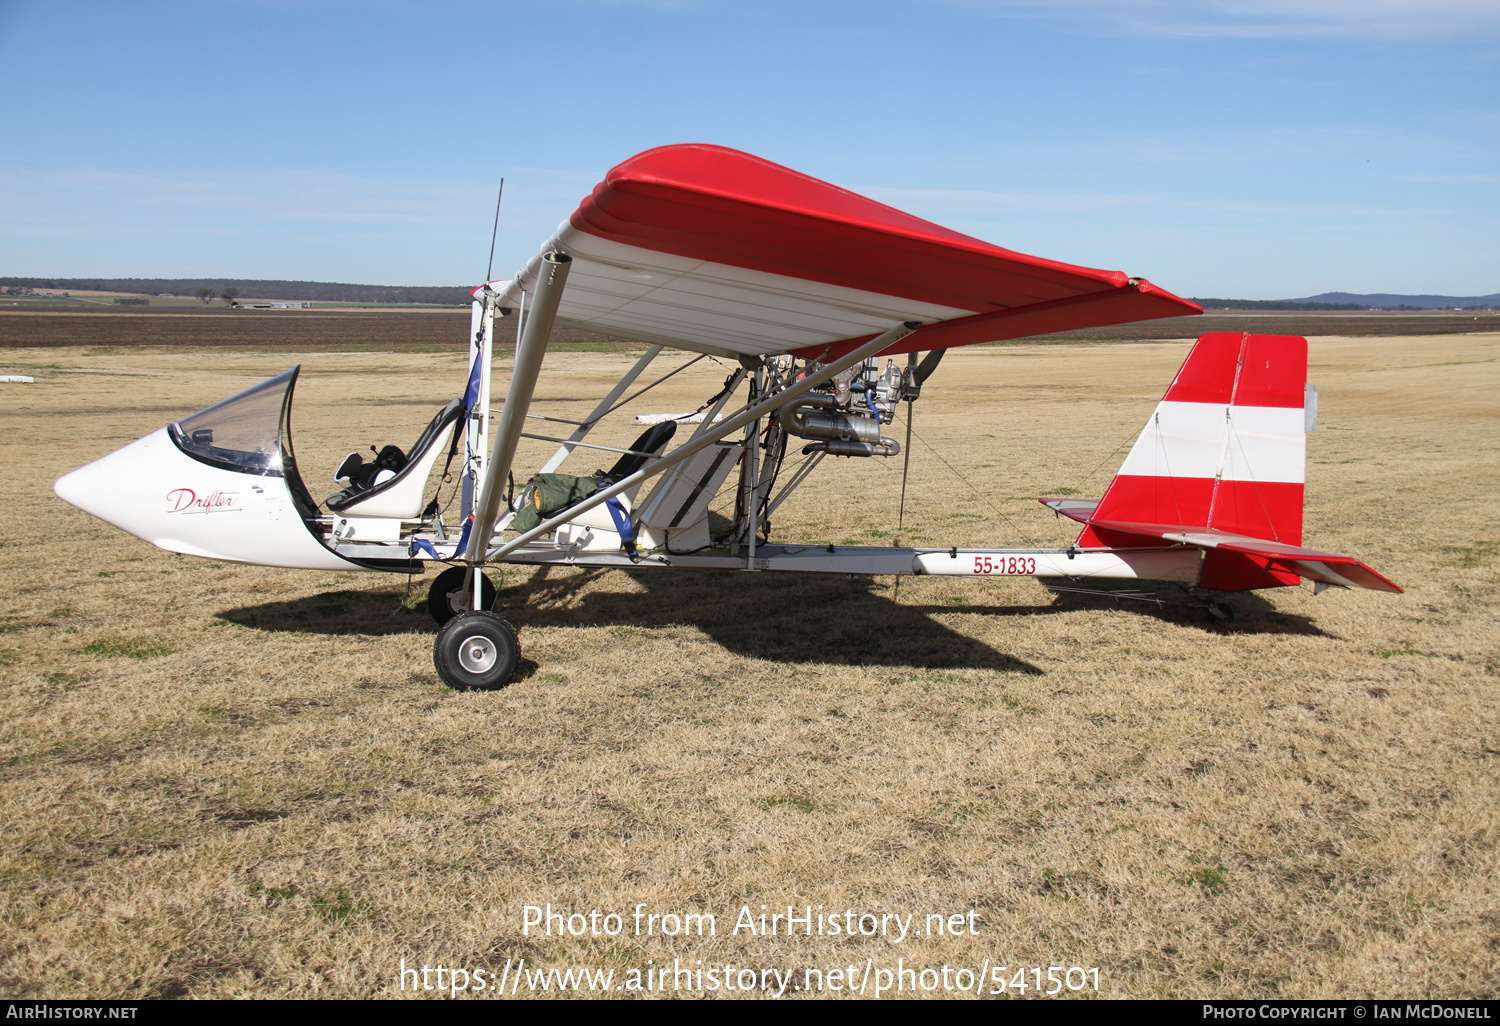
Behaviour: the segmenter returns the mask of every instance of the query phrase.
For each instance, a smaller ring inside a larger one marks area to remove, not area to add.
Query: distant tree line
[[[194,296],[206,305],[210,304],[215,297],[214,289],[207,287],[200,287],[194,291]],[[229,306],[236,306],[236,300],[241,291],[237,288],[232,286],[224,289],[220,295]]]
[[[270,300],[377,303],[415,303],[437,305],[468,305],[470,299],[468,287],[385,286],[302,281],[226,279],[76,279],[0,277],[0,288],[34,289],[38,288],[86,291],[118,292],[157,295],[195,296],[205,289],[210,296],[222,295],[227,288],[235,294]]]
[[[1289,301],[1257,301],[1234,299],[1208,298],[1189,297],[1190,301],[1209,309],[1293,311],[1359,311],[1371,309],[1368,305],[1348,303],[1341,304]]]

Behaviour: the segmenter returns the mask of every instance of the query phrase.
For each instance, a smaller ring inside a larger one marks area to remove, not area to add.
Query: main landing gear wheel
[[[429,589],[428,602],[428,611],[440,627],[455,617],[469,611],[471,592],[464,587],[468,568],[456,566],[444,570],[436,578]],[[493,609],[496,598],[496,590],[489,578],[481,574],[481,608],[485,610]]]
[[[477,610],[453,617],[439,630],[434,647],[434,665],[440,677],[453,688],[463,690],[497,688],[504,684],[515,671],[520,658],[519,645],[514,629],[505,621],[491,612]]]

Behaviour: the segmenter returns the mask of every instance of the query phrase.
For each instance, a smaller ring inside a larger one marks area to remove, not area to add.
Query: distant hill
[[[1500,307],[1500,293],[1474,297],[1463,297],[1431,295],[1359,294],[1337,292],[1317,295],[1297,302],[1311,302],[1335,304],[1351,303],[1366,307],[1384,309],[1454,309],[1475,308],[1488,309]]]
[[[302,281],[240,279],[83,279],[0,277],[0,288],[40,288],[69,290],[134,293],[153,296],[163,294],[191,296],[200,288],[210,288],[217,294],[230,285],[237,288],[242,296],[273,300],[378,303],[411,303],[445,305],[468,305],[470,299],[468,287],[388,286]]]
[[[1347,311],[1377,309],[1390,310],[1459,309],[1500,309],[1500,293],[1477,297],[1462,297],[1427,295],[1359,294],[1332,292],[1299,299],[1253,301],[1249,300],[1189,297],[1208,310],[1313,311]]]
[[[1338,304],[1300,300],[1270,300],[1260,301],[1233,299],[1189,297],[1190,301],[1194,302],[1208,310],[1315,311],[1362,311],[1369,308],[1363,304]]]
[[[0,277],[0,290],[14,288],[133,293],[150,296],[165,294],[191,297],[199,288],[211,288],[216,294],[233,285],[241,296],[259,299],[294,301],[414,304],[466,306],[470,302],[469,287],[392,286],[306,281],[242,279],[87,279]],[[1188,297],[1208,310],[1289,311],[1352,311],[1374,309],[1413,310],[1438,309],[1500,309],[1500,293],[1475,297],[1425,295],[1367,294],[1332,292],[1298,299],[1258,300]]]

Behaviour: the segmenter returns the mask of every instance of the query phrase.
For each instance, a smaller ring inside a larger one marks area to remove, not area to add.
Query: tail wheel
[[[477,689],[484,690],[497,688],[506,683],[517,667],[520,655],[518,639],[513,628],[505,621],[491,612],[475,611],[452,617],[439,631],[434,646],[434,663],[439,676],[453,688],[463,690]]]
[[[466,587],[465,583],[468,571],[466,567],[459,566],[446,569],[434,580],[429,590],[428,601],[428,611],[439,626],[470,610],[472,584]],[[481,608],[485,610],[493,609],[497,594],[493,583],[481,573]]]
[[[1234,622],[1235,616],[1233,608],[1225,602],[1214,601],[1206,603],[1205,608],[1214,622],[1217,624],[1226,626]]]

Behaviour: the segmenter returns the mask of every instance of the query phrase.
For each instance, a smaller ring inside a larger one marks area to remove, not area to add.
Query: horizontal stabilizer
[[[1304,578],[1337,586],[1401,593],[1401,588],[1357,559],[1207,528],[1187,529],[1168,525],[1094,520],[1091,526],[1137,535],[1158,537],[1170,542],[1193,545],[1205,549],[1238,553],[1268,562],[1268,569],[1283,570]]]
[[[1077,499],[1044,497],[1037,500],[1057,513],[1079,522],[1087,524],[1097,508],[1101,500],[1093,499]]]

